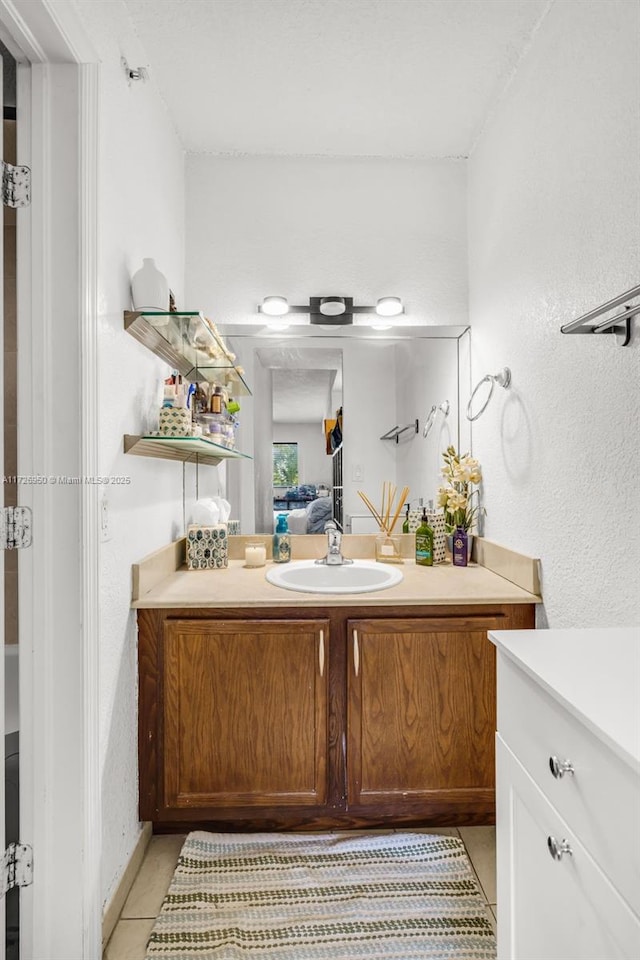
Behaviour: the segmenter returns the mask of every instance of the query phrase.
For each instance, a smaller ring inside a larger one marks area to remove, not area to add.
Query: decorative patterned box
[[[428,521],[434,532],[434,564],[443,563],[446,558],[446,539],[444,513],[427,512]],[[409,533],[415,533],[421,521],[422,515],[422,510],[411,510],[409,513]]]
[[[428,521],[434,532],[434,545],[433,556],[434,564],[443,563],[446,558],[446,538],[444,513],[427,512]]]
[[[409,533],[415,533],[420,523],[422,515],[422,510],[421,509],[417,510],[409,510]]]
[[[166,408],[162,407],[160,411],[159,418],[159,436],[190,436],[192,432],[192,423],[190,410],[183,408]]]
[[[225,568],[228,566],[228,543],[227,524],[220,524],[205,526],[195,524],[187,526],[186,547],[186,557],[188,570]]]

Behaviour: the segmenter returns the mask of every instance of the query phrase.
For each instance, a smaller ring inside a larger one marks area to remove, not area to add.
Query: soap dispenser
[[[434,533],[432,528],[429,524],[426,510],[423,506],[423,512],[420,524],[416,531],[416,549],[415,560],[416,564],[427,566],[433,566]]]
[[[291,555],[291,546],[286,513],[277,515],[276,529],[273,538],[273,561],[281,563],[290,561]]]

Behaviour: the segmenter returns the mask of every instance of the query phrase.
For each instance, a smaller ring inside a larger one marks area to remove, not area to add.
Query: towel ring
[[[423,436],[425,439],[428,435],[435,422],[438,411],[443,413],[445,418],[448,416],[450,408],[449,400],[445,400],[438,406],[434,404],[427,416],[423,430]]]
[[[474,421],[478,419],[486,409],[492,397],[494,388],[496,382],[503,388],[508,388],[511,382],[511,373],[510,368],[504,367],[500,372],[495,375],[488,374],[479,381],[472,393],[467,406],[466,416],[469,421]],[[478,391],[485,382],[490,382],[490,387],[488,395],[484,403],[477,413],[472,416],[471,412],[473,401]]]

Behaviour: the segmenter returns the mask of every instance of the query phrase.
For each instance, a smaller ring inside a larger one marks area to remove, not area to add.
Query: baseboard
[[[111,936],[120,916],[128,895],[139,870],[152,835],[152,825],[149,821],[145,822],[129,860],[114,893],[103,912],[102,925],[102,944],[103,950]]]

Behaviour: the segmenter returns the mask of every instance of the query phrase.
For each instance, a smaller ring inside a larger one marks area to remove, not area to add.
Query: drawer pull
[[[566,759],[561,761],[557,756],[553,755],[549,758],[549,764],[552,775],[557,779],[563,778],[565,774],[573,775],[575,772],[572,761]]]
[[[569,842],[564,839],[560,841],[550,835],[547,840],[547,844],[549,852],[553,859],[560,862],[565,854],[572,855],[573,853]]]

